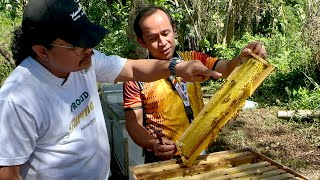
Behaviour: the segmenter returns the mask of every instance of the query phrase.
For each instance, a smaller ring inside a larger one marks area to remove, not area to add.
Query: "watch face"
[[[182,58],[178,57],[174,57],[171,59],[176,61],[176,65],[177,64],[184,61]]]

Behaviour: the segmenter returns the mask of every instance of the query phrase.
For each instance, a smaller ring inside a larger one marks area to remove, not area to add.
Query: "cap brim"
[[[92,48],[98,45],[105,37],[110,31],[107,29],[91,22],[86,18],[80,18],[77,22],[77,26],[73,26],[73,28],[68,29],[68,33],[66,33],[65,37],[60,38],[70,43],[75,46],[85,48]]]

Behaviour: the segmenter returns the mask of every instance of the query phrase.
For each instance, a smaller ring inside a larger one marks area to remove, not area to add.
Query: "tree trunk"
[[[147,6],[148,2],[147,4],[144,0],[132,0],[128,19],[127,35],[129,39],[133,44],[134,45],[133,52],[129,55],[130,57],[128,58],[144,58],[148,56],[148,50],[140,46],[136,39],[136,36],[133,29],[134,20],[136,16],[143,7]]]
[[[4,49],[3,45],[0,45],[0,54],[8,61],[12,68],[15,68],[15,63],[14,59],[13,59],[8,51]]]
[[[234,1],[230,0],[228,4],[227,15],[225,21],[224,28],[223,43],[224,45],[228,45],[230,44],[232,40],[234,35],[235,17],[234,8],[233,6],[233,2]]]

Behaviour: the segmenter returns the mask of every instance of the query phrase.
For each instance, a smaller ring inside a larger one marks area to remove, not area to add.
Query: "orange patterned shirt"
[[[156,138],[155,130],[168,139],[175,141],[176,142],[189,125],[189,120],[186,114],[182,100],[169,79],[165,79],[161,79],[153,82],[134,82],[132,81],[124,83],[123,93],[124,99],[124,110],[126,111],[141,108],[143,109],[143,124],[150,134]],[[195,118],[203,107],[203,103],[200,83],[187,82],[187,90],[191,107]],[[211,69],[214,67],[218,59],[217,58],[213,58],[201,52],[191,51],[192,52],[178,53],[186,60],[194,59],[201,60],[204,65]],[[178,76],[177,80],[180,80]]]

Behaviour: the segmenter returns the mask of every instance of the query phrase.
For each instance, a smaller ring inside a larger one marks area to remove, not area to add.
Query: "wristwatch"
[[[176,75],[175,66],[181,62],[183,62],[183,59],[179,57],[173,57],[170,61],[168,68],[171,74],[172,75]]]

